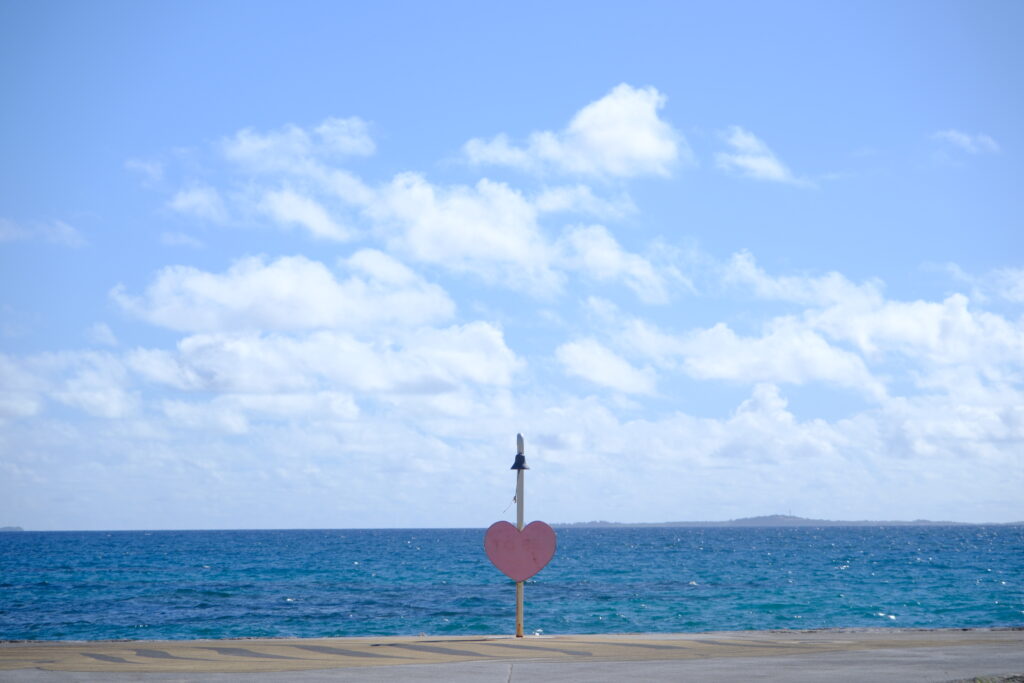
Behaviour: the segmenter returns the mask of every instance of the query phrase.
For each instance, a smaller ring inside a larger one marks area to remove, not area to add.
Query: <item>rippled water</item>
[[[28,532],[0,534],[0,639],[177,639],[256,636],[325,636],[506,633],[514,630],[514,585],[489,564],[482,549],[483,530],[328,530],[135,532]],[[886,626],[933,627],[1024,626],[1024,526],[711,529],[675,528],[558,529],[559,548],[551,564],[526,586],[526,628],[548,634]]]

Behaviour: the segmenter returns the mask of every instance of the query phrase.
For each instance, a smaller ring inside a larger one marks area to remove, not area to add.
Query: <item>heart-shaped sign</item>
[[[524,581],[538,573],[553,557],[556,547],[556,538],[554,530],[544,522],[535,520],[520,530],[507,521],[500,521],[493,524],[486,532],[484,541],[485,551],[494,565],[511,579],[517,582]]]

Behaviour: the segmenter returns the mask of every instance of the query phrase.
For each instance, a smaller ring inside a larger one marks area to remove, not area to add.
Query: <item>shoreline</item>
[[[190,640],[28,641],[0,643],[0,679],[7,681],[84,680],[214,680],[244,674],[257,680],[434,680],[540,680],[557,674],[563,680],[665,679],[687,672],[696,676],[730,679],[755,678],[768,667],[784,680],[815,680],[813,672],[831,671],[830,680],[947,680],[1024,674],[1024,627],[936,628],[869,628],[683,633],[585,634],[515,637],[511,635],[448,636],[371,636],[320,638],[247,638]]]
[[[529,634],[523,637],[530,639],[570,638],[585,637],[636,637],[653,638],[698,637],[711,634],[717,635],[730,634],[772,634],[864,633],[921,632],[957,632],[1024,631],[1024,624],[1013,626],[916,627],[890,626],[862,627],[832,627],[797,629],[750,629],[674,632],[632,632]],[[421,634],[320,636],[238,636],[219,638],[185,638],[179,639],[157,638],[150,639],[138,638],[121,638],[88,640],[76,639],[0,639],[0,646],[42,644],[53,645],[66,644],[163,643],[218,642],[235,641],[285,641],[393,639],[409,640],[416,639],[467,639],[488,638],[497,639],[515,636],[511,634]]]

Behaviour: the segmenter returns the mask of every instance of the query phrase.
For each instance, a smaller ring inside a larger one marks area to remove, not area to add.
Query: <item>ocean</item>
[[[0,534],[0,640],[196,639],[200,638],[498,634],[514,632],[514,584],[489,563],[483,549],[483,529],[403,530],[141,531],[123,532],[16,532]],[[957,526],[951,527],[695,528],[558,528],[558,549],[551,563],[525,586],[526,633],[547,634],[653,632],[868,627],[1024,627],[1024,526]]]

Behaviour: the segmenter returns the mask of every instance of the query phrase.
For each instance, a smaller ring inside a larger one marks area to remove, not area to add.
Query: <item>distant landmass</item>
[[[5,526],[0,528],[0,532],[19,532],[24,530],[20,527],[16,526]]]
[[[679,521],[644,523],[627,523],[599,521],[553,524],[552,526],[561,528],[578,527],[751,527],[841,527],[914,526],[971,526],[975,524],[961,522],[924,520],[904,521],[841,521],[803,518],[789,515],[768,515],[724,521]],[[1014,522],[1007,525],[1024,524],[1024,522]]]

